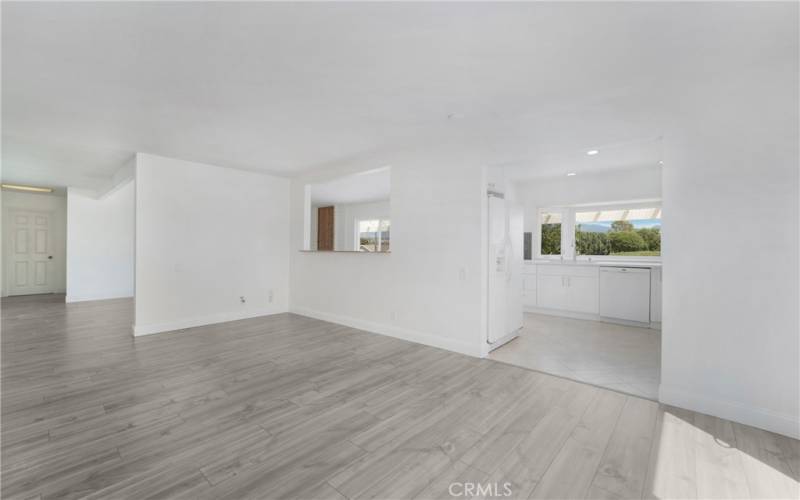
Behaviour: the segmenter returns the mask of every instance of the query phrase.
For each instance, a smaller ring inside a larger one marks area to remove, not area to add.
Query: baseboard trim
[[[133,336],[142,336],[175,331],[190,328],[239,320],[272,315],[288,312],[285,310],[263,309],[254,311],[233,313],[223,313],[196,318],[191,318],[167,322],[140,325],[136,324],[133,327]]]
[[[752,407],[736,402],[722,400],[667,386],[662,382],[659,389],[659,402],[666,404],[734,421],[794,438],[800,440],[800,417],[774,412],[770,410]]]
[[[96,296],[71,296],[69,295],[65,296],[65,302],[70,303],[92,301],[108,300],[128,298],[133,298],[133,295],[129,294],[110,294],[112,295]]]
[[[303,307],[291,307],[290,312],[296,314],[375,333],[455,352],[475,357],[481,357],[481,346],[477,343],[473,345],[460,341],[445,338],[420,332],[363,320],[347,316],[338,315]]]
[[[543,308],[535,306],[524,306],[524,312],[533,313],[566,318],[601,322],[657,330],[661,330],[661,322],[657,322],[645,323],[634,321],[604,317],[598,314],[577,312],[555,309]]]
[[[67,290],[61,289],[45,291],[38,291],[33,293],[11,294],[6,291],[1,293],[0,297],[4,298],[9,297],[17,297],[38,295],[59,294],[65,294]]]
[[[524,312],[547,315],[550,316],[563,317],[572,319],[576,319],[596,321],[600,321],[601,317],[597,314],[577,312],[555,309],[544,308],[536,306],[524,306]]]

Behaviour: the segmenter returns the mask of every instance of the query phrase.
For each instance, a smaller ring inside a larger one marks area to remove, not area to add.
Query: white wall
[[[662,169],[659,165],[634,168],[623,168],[573,176],[551,177],[511,183],[514,195],[524,208],[524,231],[533,233],[532,245],[534,258],[539,247],[537,221],[539,208],[650,199],[660,199],[662,195]]]
[[[20,209],[36,211],[48,211],[53,213],[54,219],[52,236],[54,245],[53,252],[54,261],[53,274],[56,293],[64,293],[66,289],[66,223],[67,201],[65,196],[25,193],[1,190],[2,203],[3,231],[10,227],[7,220],[8,209]],[[2,296],[7,296],[6,280],[8,276],[6,258],[10,253],[8,246],[11,241],[4,232],[2,252],[3,256],[2,289]]]
[[[131,180],[98,200],[72,188],[67,189],[67,302],[125,297],[132,297],[134,293],[134,233],[135,183]]]
[[[663,242],[663,332],[661,401],[798,437],[800,433],[800,320],[798,217],[798,163],[798,69],[796,61],[779,72],[767,74],[747,73],[738,78],[718,82],[712,87],[690,90],[675,107],[683,112],[665,141],[664,192],[664,226],[669,235]]]
[[[480,355],[485,326],[482,286],[485,269],[482,250],[483,218],[481,201],[485,196],[482,167],[471,159],[442,156],[426,152],[387,155],[368,161],[332,168],[318,175],[308,175],[292,180],[291,308],[293,312],[474,355]],[[323,181],[347,173],[368,170],[387,163],[392,166],[391,186],[392,250],[391,254],[365,253],[300,252],[303,242],[304,187],[306,183]]]
[[[138,153],[136,168],[136,267],[135,334],[139,335],[288,311],[289,259],[289,181],[282,178]],[[240,303],[240,296],[246,296],[246,303]]]

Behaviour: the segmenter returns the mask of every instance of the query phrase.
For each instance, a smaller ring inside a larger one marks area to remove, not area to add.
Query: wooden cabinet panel
[[[334,251],[334,209],[333,205],[328,207],[318,207],[317,250],[324,251]]]

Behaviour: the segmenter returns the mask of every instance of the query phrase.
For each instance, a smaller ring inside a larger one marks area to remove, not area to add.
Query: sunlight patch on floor
[[[738,442],[733,427],[739,425],[706,415],[697,415],[698,420],[694,421],[680,410],[664,412],[655,433],[653,470],[649,488],[644,494],[656,498],[750,498],[793,499],[800,498],[800,483],[780,451],[772,446],[775,435],[758,429],[748,428],[742,442]]]

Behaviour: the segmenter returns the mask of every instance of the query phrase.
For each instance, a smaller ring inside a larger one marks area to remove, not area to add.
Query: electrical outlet
[[[397,315],[396,311],[391,311],[390,314],[390,318],[392,321],[396,321],[397,319]]]
[[[245,296],[240,296],[240,301],[242,304],[246,303],[246,299]]]
[[[274,298],[274,294],[272,289],[270,289],[268,295],[268,302],[271,303],[273,302]]]

